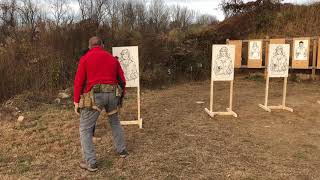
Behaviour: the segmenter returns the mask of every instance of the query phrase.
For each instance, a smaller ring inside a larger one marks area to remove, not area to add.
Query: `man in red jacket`
[[[117,93],[118,84],[122,84],[124,94],[125,90],[125,85],[126,81],[124,75],[124,73],[118,60],[109,53],[103,49],[103,45],[102,40],[98,37],[92,37],[89,41],[89,50],[80,60],[74,83],[74,98],[75,112],[80,115],[80,140],[85,162],[80,163],[80,167],[87,170],[92,171],[98,170],[96,162],[96,152],[92,141],[93,133],[93,129],[100,114],[99,109],[105,108],[106,112],[108,113],[109,119],[112,129],[113,140],[117,150],[121,157],[125,157],[129,154],[126,149],[123,131],[118,116],[118,106],[120,98]],[[93,103],[98,108],[83,108],[79,112],[79,103],[81,94],[87,94],[93,93]]]

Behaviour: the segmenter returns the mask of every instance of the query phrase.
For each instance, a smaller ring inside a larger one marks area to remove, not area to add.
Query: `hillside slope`
[[[216,25],[201,32],[198,36],[212,40],[216,42],[223,42],[227,39],[229,39],[265,38],[267,36],[274,38],[309,36],[317,36],[320,32],[320,16],[319,11],[320,7],[320,3],[315,3],[308,5],[301,5],[285,4],[273,7],[266,7],[262,6],[248,12],[240,13],[231,17]]]

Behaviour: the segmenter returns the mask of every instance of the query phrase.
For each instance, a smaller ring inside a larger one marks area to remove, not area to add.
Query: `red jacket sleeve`
[[[80,60],[77,71],[74,82],[74,102],[79,103],[80,99],[80,96],[82,92],[84,84],[85,84],[86,78],[86,71],[85,60],[83,56]]]
[[[117,59],[118,68],[117,69],[117,73],[121,80],[123,85],[123,93],[125,93],[126,87],[126,81],[123,70],[118,60]]]

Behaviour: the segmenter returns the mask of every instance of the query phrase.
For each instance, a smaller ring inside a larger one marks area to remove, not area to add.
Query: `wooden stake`
[[[137,88],[137,97],[138,111],[138,115],[139,127],[141,130],[142,126],[142,123],[141,112],[140,97],[140,84]]]
[[[316,58],[317,54],[317,40],[313,40],[313,53],[312,68],[312,79],[315,80],[316,80],[316,71],[317,67],[316,64],[317,56]],[[319,51],[318,53],[320,53]]]
[[[269,87],[269,83],[270,79],[268,75],[267,77],[266,84],[265,94],[266,92],[265,97],[265,104],[263,105],[267,106],[268,104],[268,99]]]
[[[211,81],[211,85],[210,92],[210,112],[214,111],[213,110],[213,87],[214,83],[212,79]]]
[[[284,79],[283,94],[283,98],[282,105],[284,108],[286,103],[286,99],[287,85],[287,77],[285,77]]]
[[[267,36],[266,39],[265,54],[265,66],[264,75],[266,79],[268,76],[268,67],[269,53],[270,49],[269,51],[269,45],[271,40],[269,40],[269,36]]]
[[[233,79],[230,83],[230,97],[229,106],[229,110],[232,111],[233,97]]]

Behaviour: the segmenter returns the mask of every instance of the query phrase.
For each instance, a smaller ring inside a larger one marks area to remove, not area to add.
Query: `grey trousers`
[[[95,126],[97,120],[101,112],[95,110],[83,109],[80,114],[80,138],[83,156],[87,164],[91,165],[96,163],[96,154],[94,145],[92,140],[93,136],[93,130]],[[116,114],[109,115],[109,122],[112,129],[113,141],[117,151],[119,153],[126,149],[123,130],[119,120],[118,113],[114,113]],[[95,93],[95,101],[98,107],[101,109],[105,108],[106,112],[111,112],[117,109],[119,98],[115,96],[115,93]]]

